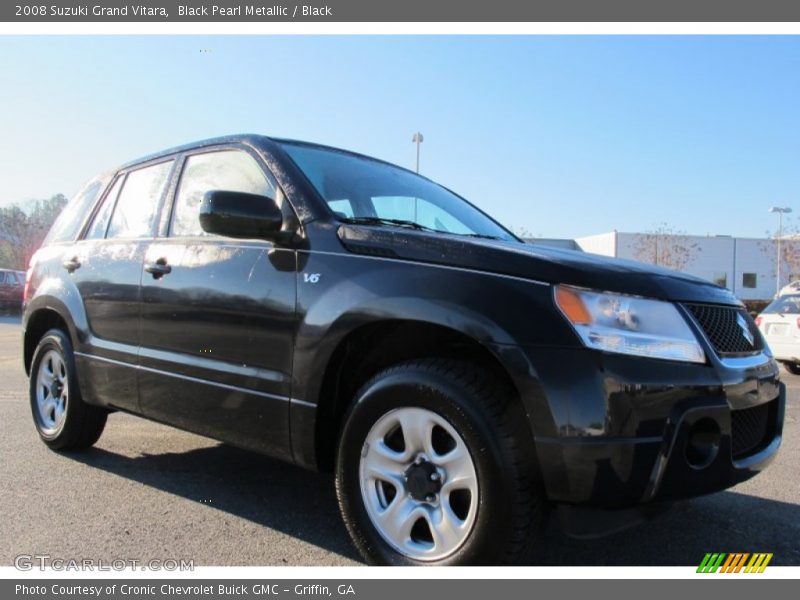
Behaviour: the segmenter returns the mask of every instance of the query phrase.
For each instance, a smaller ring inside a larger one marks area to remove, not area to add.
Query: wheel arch
[[[88,324],[85,309],[79,292],[71,281],[47,274],[45,269],[43,277],[39,278],[35,272],[31,287],[33,294],[24,307],[23,316],[24,337],[23,342],[23,356],[26,373],[29,371],[34,351],[41,337],[49,328],[56,327],[61,328],[68,336],[74,348],[78,350],[88,334]]]
[[[51,329],[60,329],[67,335],[74,346],[76,337],[74,325],[62,312],[51,306],[44,305],[36,307],[30,305],[26,311],[26,316],[23,343],[23,360],[26,374],[30,374],[30,369],[34,353],[39,342],[47,331]]]
[[[301,419],[297,431],[293,412],[292,437],[303,447],[295,455],[301,463],[313,462],[313,466],[326,472],[331,469],[335,459],[336,445],[350,401],[361,385],[373,375],[392,364],[425,358],[445,357],[473,362],[489,369],[508,384],[514,395],[512,402],[520,408],[520,416],[526,416],[519,390],[496,347],[480,340],[466,332],[434,322],[411,319],[385,319],[359,325],[341,337],[329,356],[320,379],[313,419]],[[313,448],[308,443],[309,436],[313,441]]]

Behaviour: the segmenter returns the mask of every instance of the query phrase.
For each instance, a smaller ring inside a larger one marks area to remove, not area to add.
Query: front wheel
[[[431,360],[397,365],[376,375],[358,393],[346,421],[340,441],[337,464],[337,493],[342,514],[352,539],[367,561],[374,564],[405,565],[440,564],[493,564],[516,563],[525,559],[536,545],[544,513],[544,498],[537,478],[530,431],[511,401],[512,391],[507,384],[475,365],[444,360]]]
[[[34,422],[40,437],[50,448],[58,450],[72,450],[85,448],[93,445],[99,438],[105,426],[108,412],[104,409],[84,403],[79,390],[71,342],[62,330],[54,329],[47,332],[40,341],[34,353],[30,374],[30,401]]]

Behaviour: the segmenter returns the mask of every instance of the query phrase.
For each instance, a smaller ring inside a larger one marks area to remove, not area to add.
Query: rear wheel
[[[93,445],[99,438],[105,426],[108,412],[102,408],[83,403],[78,385],[72,346],[69,339],[61,330],[52,329],[43,336],[34,353],[30,374],[30,400],[34,423],[41,438],[50,448],[59,450],[82,449]]]
[[[515,563],[525,559],[536,542],[544,514],[544,498],[537,483],[530,430],[511,405],[512,390],[503,382],[476,366],[447,360],[428,360],[394,366],[373,377],[356,396],[341,437],[337,463],[337,492],[342,513],[352,539],[369,563],[381,564],[482,564]]]

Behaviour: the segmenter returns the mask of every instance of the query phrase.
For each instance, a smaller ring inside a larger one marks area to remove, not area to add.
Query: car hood
[[[339,226],[338,235],[345,248],[354,253],[430,263],[513,276],[550,283],[560,283],[606,291],[610,291],[673,301],[714,303],[733,305],[741,304],[730,291],[702,279],[679,272],[634,261],[607,257],[583,252],[529,244],[386,227],[348,225]]]

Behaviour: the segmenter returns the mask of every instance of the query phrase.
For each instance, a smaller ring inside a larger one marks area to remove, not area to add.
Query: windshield
[[[495,238],[510,241],[517,241],[509,232],[463,199],[435,183],[405,170],[374,160],[339,151],[285,142],[283,148],[304,173],[341,221],[407,227],[451,234]]]
[[[800,295],[786,295],[775,300],[764,309],[762,314],[766,314],[770,313],[775,314],[800,314]]]

